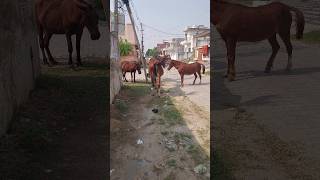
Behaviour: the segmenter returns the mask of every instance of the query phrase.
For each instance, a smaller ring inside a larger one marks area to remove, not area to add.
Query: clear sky
[[[198,25],[205,25],[206,27],[210,27],[210,0],[130,0],[129,2],[132,3],[132,1],[136,11],[139,18],[142,23],[162,31],[167,32],[173,34],[182,34],[180,35],[170,35],[159,32],[148,27],[144,27],[144,31],[145,51],[149,48],[155,47],[157,43],[160,43],[164,40],[169,40],[175,37],[184,37],[184,31],[187,26]],[[127,16],[126,23],[131,22]],[[113,0],[111,0],[111,8],[113,5]],[[139,31],[139,39],[142,37]]]

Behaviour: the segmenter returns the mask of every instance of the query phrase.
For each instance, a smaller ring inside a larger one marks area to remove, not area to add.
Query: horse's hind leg
[[[133,74],[132,73],[134,72],[131,72],[131,82],[133,82]]]
[[[290,71],[292,67],[292,48],[293,50],[290,38],[290,30],[289,33],[281,33],[280,36],[284,43],[286,47],[288,55],[288,61],[286,69],[288,71]]]
[[[72,59],[73,46],[72,45],[71,35],[70,34],[66,34],[66,36],[68,47],[69,57],[68,64],[71,65],[73,64]]]
[[[273,65],[274,60],[280,48],[280,46],[276,38],[276,34],[275,34],[270,38],[268,40],[272,47],[272,53],[266,65],[265,69],[265,73],[269,73]]]
[[[57,64],[57,63],[52,56],[52,55],[49,48],[49,42],[52,36],[52,34],[50,33],[45,33],[44,40],[44,46],[48,56],[49,60],[52,64]]]
[[[43,30],[40,26],[39,31],[39,43],[43,57],[43,60],[44,64],[49,64],[47,60],[47,58],[45,54],[44,45],[44,43]]]
[[[133,73],[134,78],[134,82],[136,82],[135,79],[135,74],[136,72]]]
[[[201,85],[201,80],[202,78],[200,70],[198,73],[200,81],[199,85],[200,83]]]
[[[193,86],[194,85],[197,78],[197,73],[194,73],[195,78],[193,82]]]

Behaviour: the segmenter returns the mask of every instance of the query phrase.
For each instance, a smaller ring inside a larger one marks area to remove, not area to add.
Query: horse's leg
[[[66,36],[68,47],[69,57],[68,64],[71,65],[73,64],[72,59],[72,55],[73,49],[72,45],[71,34],[68,34],[67,32]]]
[[[158,78],[157,87],[158,96],[160,97],[160,91],[161,81],[161,77],[159,74]]]
[[[133,72],[131,72],[131,82],[133,82]]]
[[[201,84],[201,78],[202,80],[201,71],[199,69],[198,74],[200,79],[200,83],[198,84]]]
[[[227,71],[225,75],[224,74],[224,78],[228,78],[228,76],[230,72],[230,67],[228,66],[230,66],[228,54],[227,55],[227,63],[228,61],[227,67]],[[227,50],[228,50],[228,44],[227,40],[223,38],[223,39],[225,42]]]
[[[229,70],[228,77],[229,81],[234,81],[235,79],[235,55],[236,41],[233,39],[227,39],[227,48],[228,64],[228,72]]]
[[[76,44],[77,58],[77,65],[80,66],[82,65],[80,53],[80,48],[82,33],[83,31],[82,30],[76,34]]]
[[[39,31],[39,43],[43,57],[43,60],[44,64],[49,64],[47,60],[47,58],[45,54],[44,45],[43,30],[40,26]]]
[[[128,82],[126,78],[126,72],[123,72],[123,78],[125,82]]]
[[[290,38],[290,31],[287,33],[281,33],[280,36],[284,43],[286,47],[288,55],[288,62],[286,70],[289,71],[291,70],[292,66],[292,46]]]
[[[184,79],[184,74],[180,74],[181,78],[181,87],[185,86],[184,85],[184,81],[183,83]]]
[[[193,82],[193,86],[194,85],[197,78],[197,73],[194,73],[195,78]]]
[[[276,38],[276,34],[274,35],[270,38],[268,40],[272,47],[272,53],[266,65],[265,69],[265,73],[269,73],[273,65],[274,60],[280,48],[280,46]]]
[[[57,64],[57,63],[52,56],[52,55],[49,48],[49,42],[52,36],[52,33],[45,33],[44,40],[44,46],[48,56],[49,60],[52,64]]]
[[[133,74],[134,78],[134,82],[136,82],[135,79],[135,75],[136,71],[134,71]]]

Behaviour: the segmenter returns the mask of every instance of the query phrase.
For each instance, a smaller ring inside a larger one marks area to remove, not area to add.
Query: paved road
[[[320,168],[320,66],[320,47],[315,45],[306,45],[296,41],[293,44],[293,70],[289,73],[284,70],[286,66],[287,58],[283,43],[280,44],[281,50],[275,60],[273,70],[271,74],[267,74],[263,73],[267,60],[271,54],[271,49],[269,45],[266,41],[259,43],[240,43],[237,48],[236,63],[237,79],[233,82],[228,82],[223,76],[226,70],[226,52],[224,43],[217,39],[214,44],[214,67],[215,71],[213,92],[214,100],[213,104],[214,108],[213,115],[218,114],[229,114],[232,112],[225,110],[229,107],[240,107],[251,113],[258,124],[262,125],[273,133],[283,141],[289,144],[293,143],[299,147],[299,151],[308,164],[306,168],[312,169],[316,177],[320,177],[319,172],[315,170]],[[249,147],[252,144],[244,144]],[[212,123],[216,123],[213,119]],[[219,119],[219,122],[224,121]]]
[[[195,85],[192,85],[194,79],[194,75],[186,75],[184,78],[184,87],[180,88],[190,100],[200,107],[203,107],[208,113],[210,110],[210,76],[205,74],[204,76],[202,73],[202,80],[200,85],[199,82],[199,76],[197,79]],[[181,79],[180,81],[180,76],[177,70],[173,68],[169,71],[166,70],[166,71],[163,77],[163,82],[166,83],[171,83],[175,82],[177,87],[180,87]],[[208,72],[209,68],[210,68],[208,64],[206,64],[206,69]]]

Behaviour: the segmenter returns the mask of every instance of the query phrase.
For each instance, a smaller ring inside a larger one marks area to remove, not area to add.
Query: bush
[[[121,56],[126,56],[130,54],[130,52],[134,51],[133,50],[133,49],[132,45],[126,40],[123,40],[121,39],[119,43],[120,55]]]

